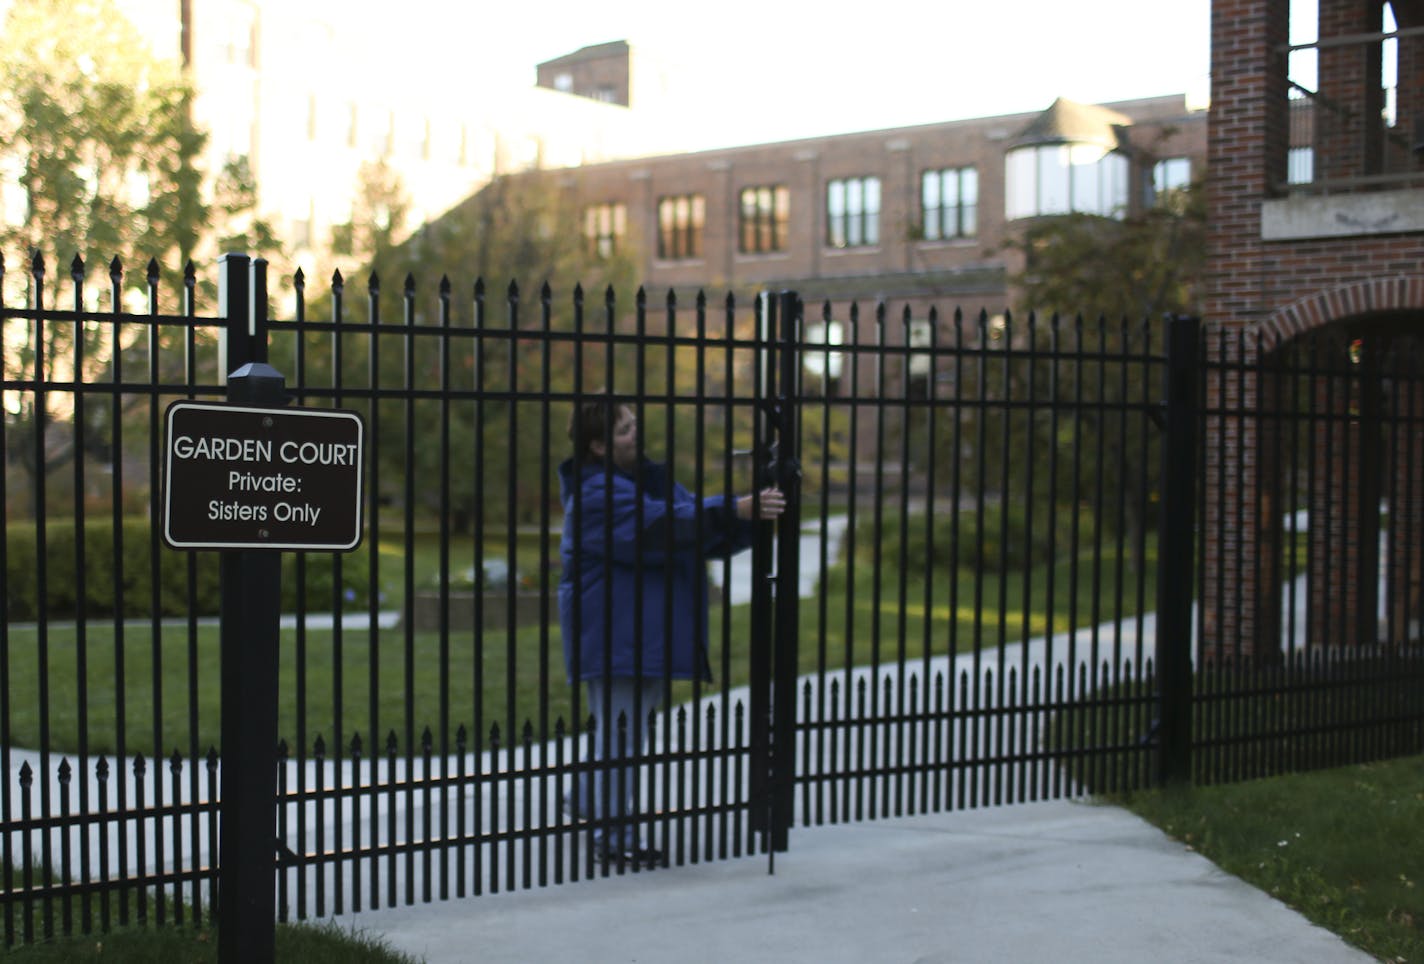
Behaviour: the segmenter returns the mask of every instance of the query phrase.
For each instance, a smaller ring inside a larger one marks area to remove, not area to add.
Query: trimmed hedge
[[[82,581],[77,567],[78,541],[73,520],[54,520],[46,524],[46,615],[71,619],[79,613],[79,592],[82,584],[86,617],[148,617],[153,615],[156,546],[158,616],[188,616],[191,572],[192,613],[199,616],[216,615],[220,607],[219,553],[175,551],[158,541],[147,519],[126,517],[121,524],[117,549],[112,520],[87,520],[84,529],[84,568]],[[35,620],[40,614],[37,528],[33,522],[10,524],[6,531],[5,596],[9,621]],[[306,556],[305,597],[309,611],[332,610],[333,553],[313,553]],[[361,607],[367,599],[369,568],[367,555],[353,552],[342,557],[342,579],[347,606]],[[296,611],[301,589],[296,580],[296,553],[283,553],[282,611]]]
[[[1071,507],[1057,507],[1050,530],[1047,508],[1036,504],[1031,526],[1023,503],[1017,502],[985,504],[983,511],[983,534],[980,542],[978,514],[974,509],[938,512],[930,524],[922,513],[911,514],[906,526],[905,553],[910,568],[957,566],[983,571],[1020,571],[1032,565],[1060,562],[1070,556],[1074,516]],[[873,513],[865,511],[858,515],[856,538],[858,564],[870,563],[878,549],[881,565],[898,567],[901,549],[901,513],[886,510],[878,533],[875,528]],[[1095,522],[1091,512],[1078,512],[1079,550],[1092,544]]]

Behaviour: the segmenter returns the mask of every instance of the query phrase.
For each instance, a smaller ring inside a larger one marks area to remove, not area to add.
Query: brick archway
[[[1356,647],[1417,636],[1424,558],[1417,548],[1424,529],[1424,397],[1417,344],[1400,355],[1389,347],[1395,336],[1412,332],[1424,311],[1424,275],[1375,276],[1325,288],[1280,307],[1258,322],[1240,327],[1234,363],[1244,366],[1209,383],[1209,404],[1226,414],[1207,429],[1221,434],[1216,457],[1208,446],[1206,471],[1221,482],[1206,491],[1206,568],[1225,577],[1203,591],[1207,653],[1273,658],[1294,644]],[[1279,552],[1288,539],[1283,520],[1301,508],[1308,511],[1306,586],[1294,590],[1302,608],[1283,606],[1287,574]],[[1365,324],[1363,342],[1351,342],[1350,323],[1406,320],[1407,326]],[[1326,336],[1318,356],[1308,336]],[[1345,362],[1346,342],[1363,346]],[[1374,507],[1389,504],[1386,524]],[[1309,374],[1297,367],[1304,357]]]
[[[1266,318],[1247,328],[1256,337],[1247,339],[1258,346],[1261,353],[1265,354],[1308,332],[1322,328],[1332,322],[1376,313],[1406,310],[1424,311],[1424,275],[1396,275],[1355,281],[1330,289],[1319,291],[1276,310]]]

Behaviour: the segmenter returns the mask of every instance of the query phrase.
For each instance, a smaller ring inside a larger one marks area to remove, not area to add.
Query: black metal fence
[[[928,318],[927,338],[912,338],[916,318],[888,319],[882,308],[866,324],[853,314],[844,346],[846,375],[823,397],[806,397],[806,422],[851,425],[845,463],[861,467],[836,488],[836,452],[802,450],[818,477],[820,545],[827,545],[831,505],[843,506],[843,549],[826,590],[812,598],[801,640],[815,650],[800,690],[798,779],[802,820],[816,824],[1144,787],[1160,778],[1156,741],[1143,739],[1159,715],[1156,672],[1162,403],[1167,367],[1161,324],[1088,324],[1074,318]]]
[[[134,295],[118,264],[97,291],[77,261],[61,286],[38,260],[0,278],[5,343],[0,624],[0,746],[4,924],[7,943],[129,922],[203,920],[214,900],[219,765],[217,554],[162,549],[158,535],[160,418],[171,399],[221,397],[229,358],[263,357],[285,374],[294,404],[358,410],[368,436],[366,540],[353,554],[289,553],[284,558],[276,831],[279,916],[301,918],[634,872],[594,860],[594,822],[567,815],[562,802],[596,757],[585,692],[566,681],[558,619],[562,514],[556,479],[571,405],[606,387],[637,414],[643,446],[697,496],[782,485],[793,511],[760,529],[749,552],[710,564],[710,682],[663,679],[655,712],[616,735],[639,752],[636,823],[671,865],[776,852],[790,845],[791,827],[1138,788],[1178,776],[1213,781],[1421,749],[1419,669],[1420,355],[1405,342],[1380,343],[1381,369],[1344,359],[1341,384],[1390,386],[1367,413],[1394,442],[1348,449],[1387,466],[1390,544],[1384,569],[1365,560],[1319,591],[1343,599],[1369,581],[1390,618],[1376,639],[1340,645],[1337,617],[1303,643],[1260,644],[1276,624],[1251,623],[1252,647],[1217,646],[1218,609],[1267,610],[1253,595],[1212,592],[1216,534],[1250,527],[1220,510],[1228,493],[1290,492],[1269,513],[1327,512],[1352,490],[1302,473],[1317,432],[1352,432],[1361,419],[1309,386],[1320,373],[1288,351],[1260,360],[1199,336],[1195,322],[1124,324],[850,308],[844,316],[786,294],[740,302],[503,290],[342,285],[310,296],[299,273],[280,320],[268,318],[265,265],[230,256],[221,264],[220,305],[205,315],[191,269],[179,311],[164,313],[155,264]],[[1230,549],[1273,601],[1302,599],[1289,577],[1336,551],[1303,535]],[[1233,461],[1244,437],[1273,471],[1240,474]],[[1221,384],[1273,385],[1272,405]]]
[[[1203,344],[1202,473],[1196,583],[1204,605],[1197,642],[1192,775],[1198,783],[1229,781],[1424,751],[1424,578],[1424,344],[1416,333],[1417,318],[1383,315],[1316,331],[1279,346],[1240,331],[1212,332]]]

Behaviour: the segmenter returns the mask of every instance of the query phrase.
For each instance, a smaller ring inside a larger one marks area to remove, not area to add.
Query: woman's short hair
[[[605,390],[582,396],[575,404],[568,421],[568,436],[573,446],[573,456],[576,463],[592,462],[600,460],[590,451],[593,442],[607,443],[622,404],[616,401]]]

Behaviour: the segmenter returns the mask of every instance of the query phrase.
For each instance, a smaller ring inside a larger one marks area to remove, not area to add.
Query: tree
[[[218,175],[213,187],[211,205],[216,243],[213,254],[232,251],[252,253],[257,256],[270,257],[280,253],[282,245],[271,223],[257,213],[257,185],[248,160],[244,155],[227,159]]]
[[[586,324],[602,324],[605,289],[618,291],[620,316],[632,309],[631,285],[636,262],[629,251],[601,259],[585,245],[578,207],[547,175],[537,172],[499,177],[466,201],[397,242],[407,206],[399,179],[381,166],[366,167],[351,224],[336,232],[334,248],[365,260],[364,281],[343,286],[343,320],[355,326],[369,320],[367,302],[374,301],[383,324],[403,321],[407,286],[415,326],[424,327],[439,323],[439,285],[448,283],[451,326],[468,328],[475,324],[475,289],[482,291],[483,326],[496,331],[510,327],[509,292],[516,290],[521,331],[542,327],[542,291],[548,285],[551,327],[569,329],[576,285],[586,292]],[[542,452],[530,442],[530,428],[544,416],[535,404],[523,408],[507,398],[498,400],[412,401],[410,414],[400,401],[382,402],[374,413],[381,470],[378,484],[386,496],[401,502],[407,469],[422,481],[413,495],[424,512],[445,512],[442,522],[453,531],[470,531],[480,510],[488,520],[536,515],[541,486],[521,484],[509,506],[507,479],[538,479]],[[480,339],[450,338],[448,362],[456,388],[482,387],[489,394],[541,390],[567,391],[573,385],[572,352],[566,341],[552,346],[547,367],[537,337]],[[375,374],[382,386],[402,386],[409,363],[418,386],[438,385],[443,365],[437,339],[387,332],[364,338],[355,330],[345,350],[344,384],[364,385],[371,376],[370,345],[377,344]],[[458,460],[449,505],[439,505],[439,486],[428,483],[441,473],[441,404],[449,406],[449,451]],[[601,364],[591,356],[585,359],[585,389],[600,387]],[[312,299],[310,317],[329,317],[332,310],[328,297]],[[304,375],[311,384],[332,376],[310,361]],[[470,484],[471,461],[478,451],[482,485]],[[563,424],[550,424],[555,446],[561,453]],[[286,344],[272,356],[279,368],[288,363]],[[406,431],[409,413],[415,434]]]
[[[1167,191],[1148,209],[1117,219],[1079,213],[1036,219],[1009,246],[1024,257],[1025,269],[1011,277],[1022,310],[1055,311],[1113,318],[1159,319],[1168,314],[1199,314],[1206,255],[1204,192],[1199,184]]]
[[[121,266],[129,289],[146,290],[152,265],[168,290],[176,290],[188,261],[215,253],[216,241],[231,234],[239,220],[251,241],[276,248],[271,230],[251,215],[255,191],[239,164],[213,178],[221,203],[214,205],[202,160],[208,137],[191,123],[192,92],[175,63],[158,58],[112,0],[13,0],[5,16],[0,54],[0,155],[16,173],[26,204],[17,224],[0,224],[0,251],[21,252],[26,264],[12,264],[6,279],[19,279],[17,302],[41,296],[52,306],[77,267],[91,278],[89,306],[110,287],[106,266]],[[83,360],[74,378],[102,380],[151,334],[137,326],[114,333],[60,325],[43,325],[44,344],[36,344],[38,326],[4,332],[8,369],[48,378]],[[48,471],[103,443],[88,438],[101,428],[72,426],[65,411],[35,411],[33,396],[18,396],[20,409],[6,413],[15,428],[10,436],[38,494]],[[28,258],[45,254],[44,292],[35,291]],[[125,413],[112,411],[95,422],[115,423]],[[141,397],[131,395],[130,407],[145,404]],[[44,371],[32,371],[42,356]]]
[[[115,256],[135,274],[152,258],[167,268],[167,281],[177,281],[187,261],[216,254],[218,242],[242,241],[254,254],[275,255],[279,246],[270,225],[255,216],[256,187],[245,159],[231,159],[216,173],[203,170],[208,137],[192,121],[193,91],[176,63],[159,57],[112,0],[14,0],[6,14],[0,50],[0,144],[18,170],[27,205],[21,223],[0,228],[5,250],[45,251],[64,261],[77,254],[89,265],[106,264]]]
[[[386,261],[404,236],[410,209],[410,201],[399,175],[381,160],[362,162],[358,170],[358,186],[353,202],[352,219],[348,224],[333,226],[330,248],[333,254],[355,264],[365,262],[373,265]]]
[[[1057,313],[1063,347],[1080,338],[1076,347],[1096,358],[1109,358],[1131,349],[1161,350],[1163,321],[1169,315],[1200,314],[1206,258],[1204,192],[1198,183],[1161,194],[1152,206],[1117,219],[1083,214],[1072,214],[1035,220],[1011,246],[1022,254],[1025,268],[1011,278],[1024,316],[1036,312],[1040,322],[1029,335],[1045,342],[1051,329],[1045,322]],[[1161,397],[1159,384],[1123,383],[1124,369],[1086,359],[1075,368],[1077,381],[1062,378],[1055,388],[1064,400],[1079,394],[1099,404],[1080,408],[1077,424],[1060,428],[1059,438],[1020,438],[1012,448],[1018,452],[1043,452],[1048,445],[1059,447],[1065,465],[1076,464],[1076,471],[1062,473],[1055,497],[1061,506],[1072,503],[1075,492],[1143,492],[1157,467],[1157,432],[1148,429],[1140,418],[1127,418],[1123,405]],[[1151,522],[1140,499],[1124,498],[1097,509],[1099,526],[1124,533],[1140,569],[1140,535]],[[1047,372],[1037,372],[1039,389],[1050,384]],[[1091,453],[1088,458],[1068,458],[1070,451]]]

